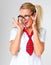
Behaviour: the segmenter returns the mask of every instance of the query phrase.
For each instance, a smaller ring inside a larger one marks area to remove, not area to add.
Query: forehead
[[[30,9],[21,9],[20,11],[20,15],[24,16],[25,15],[30,15],[31,13]]]

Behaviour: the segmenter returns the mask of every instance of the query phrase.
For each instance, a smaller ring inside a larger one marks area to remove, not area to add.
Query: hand
[[[35,12],[34,16],[31,16],[33,21],[32,26],[32,27],[34,34],[38,34],[38,32],[36,24],[36,18],[37,16]]]
[[[13,21],[12,24],[13,22],[13,27],[17,27],[19,31],[23,31],[23,27],[24,28],[21,22],[18,22],[18,20],[14,18],[13,17]]]
[[[35,36],[39,35],[38,34],[37,26],[36,25],[36,21],[33,20],[32,28]]]

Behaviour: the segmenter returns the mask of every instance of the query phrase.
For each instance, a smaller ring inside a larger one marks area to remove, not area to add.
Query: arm
[[[21,23],[20,22],[16,22],[18,21],[14,19],[13,24],[13,25],[17,27],[18,31],[17,30],[16,35],[13,41],[12,39],[10,42],[11,43],[10,46],[10,50],[11,54],[16,55],[17,54],[20,47],[21,38],[23,30],[23,27]],[[12,33],[14,32],[13,30]]]
[[[38,32],[36,28],[35,21],[32,26],[34,34],[33,36],[34,48],[34,52],[35,52],[37,56],[41,56],[44,50],[44,41],[42,41],[40,40]],[[42,33],[42,35],[43,35],[43,34]]]
[[[13,40],[9,43],[11,43],[10,48],[10,50],[11,54],[16,55],[17,54],[20,47],[21,35],[21,31],[18,31],[16,35],[15,40]]]
[[[39,40],[38,36],[34,35],[34,52],[35,52],[37,56],[41,56],[42,52],[43,54],[44,48],[44,43]]]

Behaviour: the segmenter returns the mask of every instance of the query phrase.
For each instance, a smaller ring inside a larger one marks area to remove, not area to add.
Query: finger
[[[36,28],[36,24],[37,23],[33,22],[32,27],[33,29]]]
[[[13,22],[12,20],[12,23],[13,27],[17,27],[17,21],[16,23],[15,18]]]
[[[15,27],[15,23],[13,22],[15,22],[15,18],[13,16],[12,18],[12,26]]]
[[[37,25],[36,24],[33,20],[33,26]]]
[[[17,22],[18,21],[17,17],[16,19],[13,17],[12,16],[13,21]]]
[[[15,27],[16,27],[16,23],[14,22],[12,22],[12,26]]]

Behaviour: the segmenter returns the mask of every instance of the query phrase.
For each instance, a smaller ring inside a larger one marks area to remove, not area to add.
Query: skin
[[[11,43],[10,48],[10,50],[11,54],[16,55],[17,54],[20,47],[20,42],[23,31],[24,26],[23,27],[22,23],[25,24],[25,22],[27,21],[27,24],[25,26],[29,34],[31,34],[32,29],[33,31],[34,35],[33,33],[33,37],[34,41],[33,39],[34,45],[34,52],[37,56],[41,56],[44,50],[44,43],[40,41],[39,37],[38,36],[38,32],[36,28],[36,21],[35,16],[36,18],[36,12],[33,16],[29,16],[31,17],[27,20],[25,21],[23,19],[23,22],[19,22],[18,23],[17,19],[14,19],[13,21],[13,25],[18,28],[18,32],[15,38],[15,40],[13,40],[9,43]],[[25,15],[31,15],[31,12],[29,9],[21,9],[20,12],[20,16],[21,14],[24,18]]]

